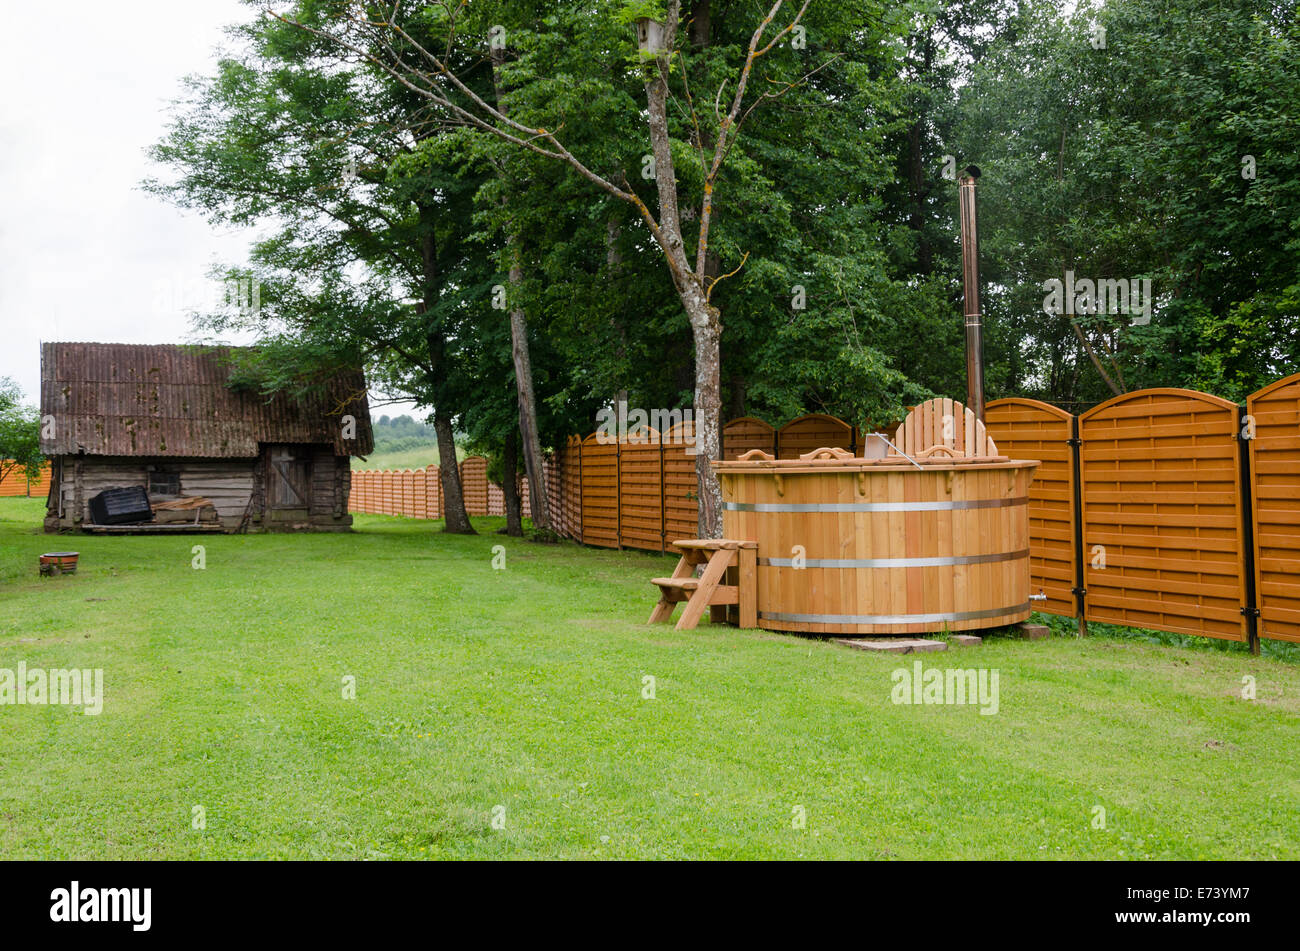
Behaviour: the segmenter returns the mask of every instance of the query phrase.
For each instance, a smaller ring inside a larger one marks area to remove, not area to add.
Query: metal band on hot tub
[[[908,512],[963,510],[1008,507],[1028,503],[1027,495],[1013,498],[942,501],[886,502],[862,503],[749,503],[723,502],[726,511],[769,512]]]
[[[902,624],[952,622],[993,617],[1029,610],[1030,602],[1026,601],[1019,605],[975,611],[925,614],[895,615],[852,615],[802,614],[771,612],[759,612],[758,618],[781,622],[827,624]]]
[[[902,558],[851,559],[824,559],[806,558],[801,561],[802,567],[817,568],[888,568],[933,567],[979,564],[1016,560],[1029,557],[1029,549],[1023,549],[1018,551],[975,555]],[[795,567],[793,558],[759,558],[756,563],[760,566],[783,567]]]

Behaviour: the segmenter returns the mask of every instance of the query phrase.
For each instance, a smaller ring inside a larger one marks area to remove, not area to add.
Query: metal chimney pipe
[[[964,312],[966,343],[967,392],[966,405],[980,421],[984,421],[984,399],[982,329],[979,290],[978,245],[976,218],[976,181],[981,176],[978,167],[971,165],[959,179],[959,197],[963,274]]]

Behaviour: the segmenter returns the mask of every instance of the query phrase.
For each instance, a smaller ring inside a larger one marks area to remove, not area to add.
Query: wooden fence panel
[[[574,436],[568,439],[561,455],[560,467],[562,480],[563,508],[565,515],[565,535],[582,542],[581,441],[580,437]]]
[[[567,517],[564,509],[563,500],[562,478],[560,466],[560,454],[556,452],[546,454],[544,462],[545,484],[553,531],[566,535]]]
[[[777,435],[775,429],[765,421],[752,417],[742,417],[729,422],[723,427],[722,438],[722,454],[724,459],[734,459],[753,449],[758,449],[775,456]]]
[[[474,516],[488,515],[488,495],[487,460],[480,456],[470,456],[460,463],[463,496],[467,514]]]
[[[823,414],[809,414],[793,420],[779,429],[777,436],[778,459],[796,459],[801,455],[821,447],[836,447],[855,452],[857,443],[854,428],[842,420]]]
[[[664,548],[664,523],[663,516],[661,448],[659,433],[650,428],[647,432],[631,435],[618,445],[619,493],[619,546],[662,552]]]
[[[410,514],[412,518],[425,519],[430,518],[427,508],[427,483],[428,473],[427,469],[412,470],[412,493]]]
[[[615,548],[619,547],[619,499],[618,444],[598,441],[598,434],[593,434],[582,441],[580,448],[582,529],[581,537],[584,544]]]
[[[364,512],[362,496],[364,479],[361,472],[351,470],[349,480],[348,503],[348,513]]]
[[[51,478],[51,466],[47,460],[42,467],[36,479],[29,480],[24,469],[10,470],[0,482],[0,497],[28,497],[44,499],[48,496]]]
[[[1254,421],[1254,437],[1249,441],[1254,547],[1256,603],[1260,611],[1258,630],[1261,637],[1300,643],[1300,373],[1273,383],[1248,397],[1247,412]]]
[[[1100,405],[1080,416],[1082,514],[1087,620],[1235,640],[1246,639],[1244,567],[1240,541],[1243,529],[1236,404],[1190,390],[1156,389],[1124,394]]]
[[[679,553],[670,543],[675,539],[694,538],[699,536],[699,512],[693,439],[694,435],[693,422],[683,422],[667,430],[661,437],[663,448],[663,482],[664,532],[668,550]]]
[[[426,504],[430,519],[438,519],[443,517],[442,506],[441,472],[438,465],[428,465],[426,469]]]
[[[1004,399],[990,402],[986,407],[985,429],[1003,455],[1016,459],[1037,459],[1041,463],[1029,485],[1031,591],[1047,594],[1047,601],[1033,602],[1033,609],[1064,616],[1077,616],[1077,599],[1074,593],[1076,560],[1074,505],[1075,479],[1071,441],[1073,437],[1073,415],[1041,401],[1022,399]]]

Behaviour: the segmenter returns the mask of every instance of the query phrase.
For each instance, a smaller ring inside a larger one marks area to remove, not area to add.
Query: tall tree
[[[662,16],[641,4],[635,16],[658,204],[657,214],[627,183],[592,169],[566,147],[556,126],[528,125],[504,113],[468,84],[451,57],[456,11],[442,7],[423,12],[438,20],[448,43],[443,49],[420,44],[408,28],[408,20],[395,3],[379,21],[367,15],[364,5],[340,4],[338,14],[313,25],[294,14],[282,17],[347,53],[370,62],[437,107],[444,115],[522,148],[564,163],[600,190],[634,207],[660,247],[678,297],[688,319],[695,347],[695,434],[701,534],[715,537],[721,533],[721,492],[709,462],[720,458],[720,345],[722,328],[719,308],[710,300],[718,279],[707,273],[716,187],[741,128],[756,106],[803,81],[804,73],[797,59],[781,64],[782,43],[800,23],[811,0],[807,0],[783,25],[776,22],[786,0],[776,0],[759,20],[733,72],[734,92],[726,96],[727,106],[715,108],[714,148],[705,155],[700,135],[693,136],[703,179],[694,237],[694,262],[683,233],[681,207],[668,114],[669,79],[677,49],[681,0],[669,0]],[[777,65],[764,79],[774,88],[746,98],[756,62],[771,53]],[[691,101],[689,116],[696,129],[705,119]],[[726,89],[719,87],[715,100],[720,104]]]
[[[16,383],[7,377],[0,377],[0,481],[21,469],[29,478],[36,479],[45,460],[40,451],[40,423],[37,409],[24,403],[22,391]]]
[[[191,96],[153,157],[179,172],[175,180],[147,182],[147,188],[181,205],[199,209],[213,221],[278,226],[277,232],[253,246],[251,270],[238,275],[261,283],[260,308],[200,315],[200,326],[218,333],[238,327],[255,330],[265,346],[255,368],[262,385],[270,389],[342,361],[360,361],[394,393],[432,407],[441,458],[455,460],[454,427],[464,410],[455,400],[465,389],[461,352],[482,312],[491,283],[489,263],[466,249],[477,179],[460,167],[449,173],[430,165],[426,144],[439,135],[425,103],[386,73],[359,66],[339,70],[310,35],[267,17],[233,31],[246,44],[243,54],[222,59],[213,78],[191,80]],[[447,531],[471,534],[456,465],[440,466]]]
[[[1300,366],[1300,164],[1293,142],[1300,98],[1300,10],[1294,0],[1249,5],[1229,0],[1110,0],[1066,12],[1049,2],[1025,3],[1015,42],[997,41],[961,91],[961,137],[967,154],[983,167],[981,233],[992,308],[1011,315],[1026,371],[1013,390],[1083,407],[1118,392],[1151,386],[1193,386],[1235,399]],[[1045,280],[1063,279],[1067,270],[1085,280],[1150,281],[1151,297],[1141,313],[1044,314]]]

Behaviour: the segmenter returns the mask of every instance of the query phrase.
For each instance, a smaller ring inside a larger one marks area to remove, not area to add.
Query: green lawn
[[[1000,710],[988,717],[974,707],[894,705],[890,673],[919,659],[869,655],[824,642],[705,625],[692,633],[643,626],[653,598],[646,578],[666,572],[670,560],[644,554],[531,544],[491,534],[500,519],[479,519],[480,537],[446,537],[431,523],[362,515],[353,534],[308,536],[48,537],[38,533],[41,502],[0,499],[0,668],[103,667],[106,708],[96,717],[65,706],[0,706],[0,858],[443,857],[1300,858],[1300,666],[1286,659],[1105,637],[1028,642],[999,636],[978,647],[919,657],[926,666],[978,666],[999,670]],[[82,552],[77,575],[40,580],[35,555],[65,547]],[[1244,674],[1257,678],[1258,700],[1239,699]],[[206,545],[206,570],[191,568],[193,544]],[[491,548],[506,547],[506,569],[493,570]],[[356,700],[343,699],[343,677],[356,677]],[[645,676],[656,678],[656,699],[641,696]],[[1093,829],[1095,805],[1106,809],[1106,829]],[[206,829],[191,828],[196,805],[204,808]],[[492,826],[497,806],[504,806],[504,829]],[[806,828],[793,828],[797,806],[806,814]]]

